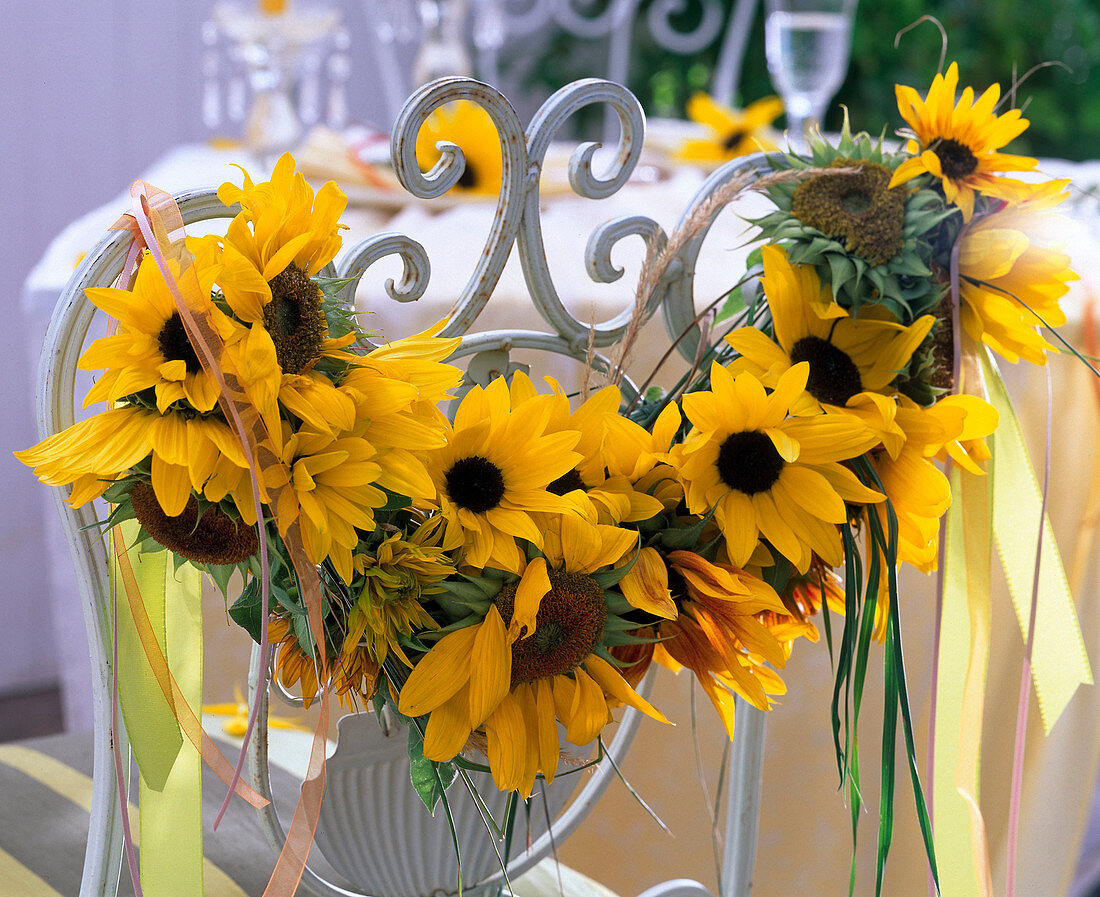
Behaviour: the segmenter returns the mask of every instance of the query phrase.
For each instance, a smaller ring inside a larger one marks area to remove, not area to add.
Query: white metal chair
[[[490,235],[475,271],[463,289],[444,335],[464,335],[457,357],[530,348],[584,360],[590,344],[596,348],[595,366],[609,364],[598,352],[622,338],[631,311],[593,327],[570,314],[556,290],[547,263],[540,225],[539,175],[549,143],[566,119],[584,105],[607,104],[622,130],[611,171],[599,175],[592,170],[593,143],[580,146],[573,155],[569,178],[576,193],[593,199],[609,196],[625,184],[638,160],[644,135],[644,117],[638,102],[624,87],[605,81],[587,80],[565,87],[548,100],[524,132],[514,110],[497,90],[475,81],[451,77],[426,85],[409,98],[392,133],[393,162],[404,186],[417,197],[439,197],[458,181],[464,165],[459,148],[445,147],[442,161],[432,172],[421,173],[415,159],[415,137],[428,115],[446,102],[462,97],[485,107],[497,125],[503,149],[503,185]],[[94,671],[94,802],[80,897],[112,896],[117,890],[122,846],[122,831],[111,745],[111,629],[106,552],[91,504],[75,511],[63,502],[63,490],[55,493],[78,577]],[[105,238],[83,261],[61,298],[47,334],[39,375],[38,420],[43,438],[74,423],[76,364],[96,310],[83,296],[87,287],[109,285],[121,269],[130,237],[120,231]],[[748,897],[755,849],[763,739],[763,714],[740,705],[728,781],[726,839],[721,897]],[[402,235],[386,233],[364,240],[343,258],[336,273],[357,280],[366,268],[385,256],[397,255],[404,265],[403,278],[386,286],[394,301],[413,301],[424,293],[431,269],[423,248]],[[515,242],[534,306],[549,329],[472,332],[475,320],[489,299]],[[661,311],[671,334],[689,333],[676,348],[690,360],[699,341],[691,279],[708,225],[683,248],[671,277],[662,284],[647,312]],[[609,221],[591,236],[585,265],[594,281],[613,282],[623,274],[611,261],[611,248],[624,237],[639,236],[662,245],[669,237],[650,217],[634,216]],[[574,829],[615,773],[605,762],[553,828],[558,842]],[[177,198],[185,224],[233,215],[210,189],[182,194]],[[755,159],[716,170],[684,212],[683,221],[692,216],[712,193],[746,168],[763,164]],[[266,761],[266,726],[262,721],[252,747],[252,782],[261,793],[270,794]],[[676,880],[646,891],[644,897],[701,897],[709,892],[698,883]],[[609,750],[621,758],[639,723],[635,711],[627,711]],[[266,721],[267,671],[259,669],[254,659],[250,677],[253,698],[262,701]],[[279,847],[284,834],[273,806],[261,812],[268,838]],[[313,875],[304,880],[309,889],[325,895],[358,895]],[[514,877],[551,848],[547,835],[509,871]],[[112,734],[125,747],[127,734],[120,730]],[[628,380],[623,385],[628,396],[637,388]],[[721,207],[709,211],[711,222]]]

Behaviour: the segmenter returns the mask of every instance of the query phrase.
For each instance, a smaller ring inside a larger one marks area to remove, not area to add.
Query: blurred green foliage
[[[1032,67],[1045,63],[1055,63],[1032,73],[1018,89],[1015,100],[1032,126],[1007,148],[1011,152],[1081,160],[1100,156],[1100,2],[1093,0],[862,0],[857,11],[848,76],[831,105],[825,129],[839,130],[842,104],[849,108],[853,127],[876,132],[885,125],[889,134],[902,125],[894,94],[894,83],[908,84],[924,95],[937,69],[941,51],[941,34],[931,22],[921,23],[901,36],[895,48],[895,35],[925,15],[935,16],[945,27],[948,39],[945,67],[953,60],[959,64],[961,85],[971,85],[979,93],[992,83],[1000,83],[1003,93]],[[718,46],[690,58],[670,55],[656,46],[641,15],[636,20],[629,84],[651,115],[683,117],[684,101],[693,90],[707,89]],[[555,88],[575,78],[606,72],[606,44],[558,34],[548,39],[539,60],[525,77],[528,86]],[[760,1],[745,59],[738,98],[741,105],[775,92],[768,77],[764,46],[764,0]],[[698,21],[699,4],[689,0],[673,25],[687,31]],[[721,0],[728,10],[734,0]],[[643,10],[654,0],[643,0]]]

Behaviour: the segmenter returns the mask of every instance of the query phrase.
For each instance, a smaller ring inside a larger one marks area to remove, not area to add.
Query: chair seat
[[[91,734],[75,733],[0,744],[0,880],[4,897],[78,897],[89,823],[92,788]],[[213,773],[203,768],[203,811],[207,822],[205,840],[205,897],[261,897],[277,857],[267,842],[255,812],[244,801],[233,800],[217,832],[208,830],[225,795],[225,786]],[[613,892],[549,858],[512,883],[515,897],[544,897],[551,894],[565,897],[615,897]],[[290,818],[299,783],[292,774],[272,763],[270,774],[282,817]],[[350,888],[316,856],[316,851],[310,864],[331,881]],[[118,894],[122,897],[135,893],[127,871],[122,872]],[[236,748],[224,744],[223,751],[231,758]],[[136,831],[137,811],[131,804],[131,819]],[[279,732],[271,732],[272,741],[278,740]]]

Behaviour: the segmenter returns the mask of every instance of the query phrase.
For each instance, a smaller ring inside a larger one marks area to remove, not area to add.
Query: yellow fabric
[[[1042,496],[1028,457],[1020,427],[1002,380],[987,352],[981,358],[991,400],[1001,418],[994,438],[996,472],[993,484],[993,516],[994,536],[1021,631],[1027,636]],[[1079,686],[1093,681],[1075,609],[1049,520],[1044,521],[1039,589],[1032,660],[1033,681],[1045,730],[1048,734]]]
[[[62,895],[41,878],[5,851],[0,850],[0,881],[2,881],[6,897],[62,897]]]
[[[16,770],[47,787],[90,814],[92,806],[92,779],[50,756],[17,744],[0,744],[0,762]],[[203,866],[206,891],[206,897],[248,897],[242,889],[218,866],[204,859]],[[53,897],[54,891],[47,887],[43,889],[27,889],[26,894],[30,897]],[[129,805],[128,810],[135,833],[139,830],[137,807]],[[0,882],[4,882],[4,895],[8,897],[6,869],[0,859]],[[13,896],[22,894],[19,890],[15,890]]]

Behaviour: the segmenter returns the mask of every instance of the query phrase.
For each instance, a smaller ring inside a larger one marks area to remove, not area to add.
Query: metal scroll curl
[[[465,170],[465,160],[460,147],[445,140],[437,144],[442,157],[428,173],[421,172],[416,157],[416,137],[431,113],[448,102],[464,100],[477,104],[487,112],[498,132],[502,154],[502,186],[489,235],[476,267],[452,310],[448,325],[439,335],[445,337],[465,333],[487,303],[499,279],[520,226],[530,175],[523,130],[515,109],[500,92],[490,86],[471,79],[451,77],[436,80],[418,89],[407,102],[394,126],[391,141],[391,152],[395,171],[402,185],[412,194],[421,198],[438,198],[457,183]]]

